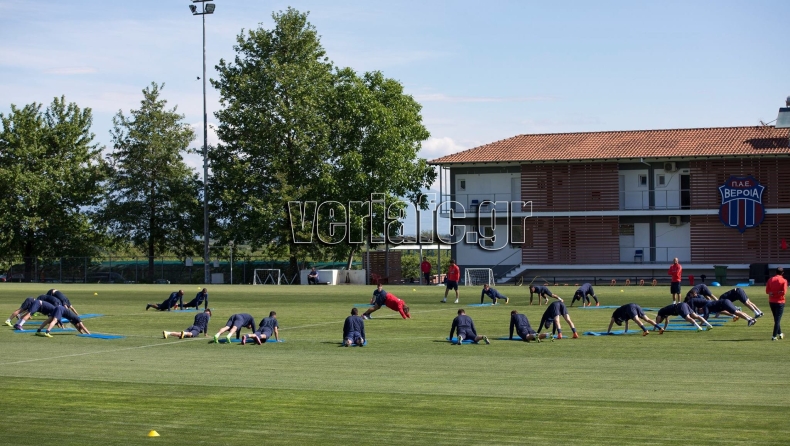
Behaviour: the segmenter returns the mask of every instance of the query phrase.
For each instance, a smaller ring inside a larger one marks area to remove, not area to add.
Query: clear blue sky
[[[787,32],[790,9],[789,1],[596,1],[537,2],[525,1],[316,1],[216,0],[216,14],[207,17],[207,57],[210,77],[214,76],[213,65],[221,58],[232,59],[235,36],[244,28],[272,27],[271,13],[290,6],[309,12],[331,61],[360,71],[379,70],[403,83],[407,92],[423,104],[424,121],[431,134],[421,154],[428,159],[519,134],[529,133],[751,125],[773,120],[790,91],[790,39]],[[0,0],[0,112],[7,112],[11,104],[48,103],[57,95],[94,110],[97,141],[108,146],[112,114],[138,107],[142,89],[152,81],[165,83],[164,95],[202,135],[202,84],[195,78],[201,74],[201,19],[190,15],[189,0],[80,1],[26,0]],[[209,89],[209,123],[218,105],[217,94]],[[189,157],[190,165],[201,166],[199,157]]]

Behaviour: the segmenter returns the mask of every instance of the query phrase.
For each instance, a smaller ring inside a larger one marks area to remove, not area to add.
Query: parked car
[[[170,281],[165,279],[157,279],[152,282],[155,284],[170,284]]]
[[[125,283],[124,277],[117,273],[111,272],[95,272],[93,273],[89,273],[86,278],[86,283]]]
[[[6,282],[6,275],[4,274],[2,275],[0,275],[0,282]]]

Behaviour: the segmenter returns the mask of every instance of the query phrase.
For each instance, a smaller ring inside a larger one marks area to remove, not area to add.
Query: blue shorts
[[[525,340],[527,336],[532,335],[537,335],[537,334],[534,330],[528,329],[530,330],[518,331],[517,333],[519,337],[523,340]]]
[[[184,333],[191,333],[193,338],[199,336],[201,329],[200,327],[193,325],[185,329]]]
[[[446,289],[451,290],[458,290],[458,282],[456,281],[447,280],[446,283]]]
[[[459,337],[463,337],[463,339],[475,341],[476,335],[470,330],[459,330],[458,335]]]
[[[681,283],[679,282],[671,282],[671,288],[670,286],[671,294],[680,294],[681,292]]]
[[[240,316],[230,317],[226,324],[227,327],[235,327],[240,330],[243,326],[244,322],[244,318]]]
[[[348,340],[352,343],[355,343],[362,342],[362,337],[360,332],[356,331],[352,331],[346,336],[344,341]]]
[[[739,288],[736,288],[734,292],[730,293],[727,294],[727,299],[731,301],[739,301],[745,304],[748,299],[748,298],[743,290]]]
[[[272,334],[272,332],[271,328],[267,327],[258,330],[254,333],[260,337],[270,338]]]

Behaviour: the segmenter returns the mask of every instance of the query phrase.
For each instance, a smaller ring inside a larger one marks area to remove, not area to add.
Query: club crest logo
[[[742,234],[746,229],[756,227],[762,223],[765,216],[765,209],[762,202],[762,196],[765,188],[753,176],[739,177],[731,176],[719,189],[722,201],[719,213],[720,219],[725,226],[737,228]]]

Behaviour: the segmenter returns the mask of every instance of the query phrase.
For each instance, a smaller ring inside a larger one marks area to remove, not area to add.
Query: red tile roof
[[[435,159],[430,164],[554,161],[654,158],[720,157],[778,155],[790,155],[788,140],[790,133],[787,129],[776,129],[770,126],[742,127],[594,132],[520,135]]]

